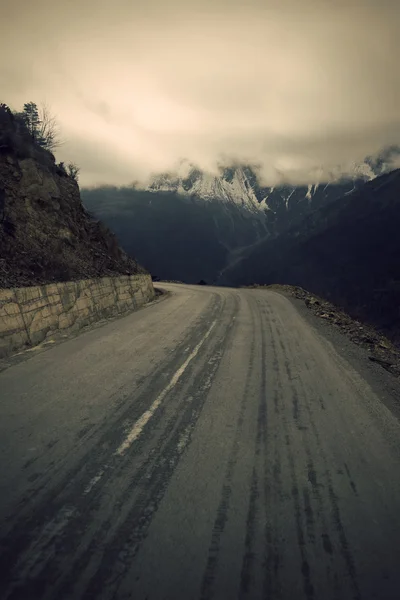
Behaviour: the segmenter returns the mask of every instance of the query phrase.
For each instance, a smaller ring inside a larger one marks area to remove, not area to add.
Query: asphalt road
[[[400,599],[400,423],[370,387],[330,343],[305,321],[287,298],[273,292],[164,285],[173,293],[166,300],[36,354],[0,373],[0,568],[0,597],[10,599],[172,599],[268,599],[295,600]]]

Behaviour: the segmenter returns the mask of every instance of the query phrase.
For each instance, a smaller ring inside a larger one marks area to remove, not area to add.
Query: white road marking
[[[161,404],[165,397],[177,383],[190,363],[197,355],[201,347],[209,336],[216,323],[216,319],[210,327],[204,336],[181,366],[176,372],[169,383],[154,401],[148,410],[144,412],[140,418],[136,422],[123,442],[116,451],[115,455],[122,456],[124,453],[141,434],[145,426]]]

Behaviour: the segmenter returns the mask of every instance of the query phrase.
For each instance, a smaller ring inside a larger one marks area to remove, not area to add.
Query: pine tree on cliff
[[[41,122],[37,105],[34,102],[24,103],[23,114],[23,118],[29,132],[35,141],[40,142],[40,130]]]
[[[36,143],[46,150],[53,151],[62,144],[59,127],[55,118],[51,113],[47,105],[43,104],[39,110],[37,104],[30,102],[24,104],[24,108],[21,116],[29,132]]]

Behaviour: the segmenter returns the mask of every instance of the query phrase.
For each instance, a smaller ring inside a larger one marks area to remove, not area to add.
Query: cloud
[[[220,0],[196,2],[175,0],[121,1],[87,0],[58,3],[42,0],[29,4],[22,0],[15,0],[6,7],[0,33],[0,84],[3,94],[1,100],[18,109],[27,101],[47,101],[59,120],[66,142],[57,155],[60,160],[72,160],[81,165],[81,181],[85,186],[100,183],[124,184],[147,176],[150,172],[172,168],[184,157],[204,168],[213,170],[221,162],[237,161],[258,164],[266,184],[285,179],[295,183],[309,182],[310,178],[328,179],[338,168],[344,173],[363,158],[400,141],[400,15],[397,2],[385,1],[295,0],[241,2]]]

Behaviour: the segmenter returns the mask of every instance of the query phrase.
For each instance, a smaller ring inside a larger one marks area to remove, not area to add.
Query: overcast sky
[[[19,110],[26,101],[47,102],[59,121],[66,143],[56,153],[58,160],[74,161],[81,166],[81,185],[104,183],[127,184],[152,172],[171,168],[184,157],[207,169],[214,169],[217,163],[237,161],[261,165],[265,183],[275,183],[280,176],[297,183],[326,178],[337,164],[344,170],[388,144],[400,143],[400,0],[264,0],[260,1],[182,0],[34,0],[3,0],[0,28],[0,100]]]

